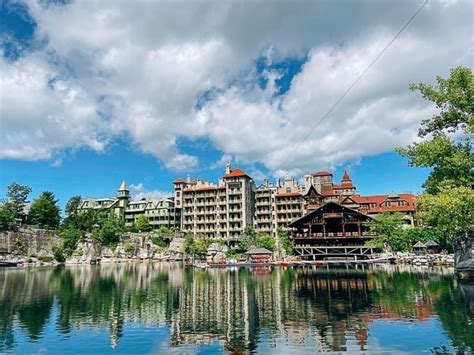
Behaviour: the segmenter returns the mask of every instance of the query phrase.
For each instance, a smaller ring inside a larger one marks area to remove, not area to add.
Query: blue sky
[[[263,177],[274,179],[290,174],[299,178],[305,173],[326,169],[332,170],[337,181],[347,167],[361,194],[400,192],[420,192],[429,170],[409,167],[407,161],[394,153],[394,148],[414,142],[419,122],[435,112],[434,107],[407,89],[411,82],[433,82],[436,75],[447,75],[454,65],[472,65],[472,52],[464,44],[469,42],[470,15],[473,5],[467,1],[432,1],[327,119],[298,147],[300,141],[387,43],[419,6],[411,1],[391,2],[332,3],[311,1],[267,3],[258,1],[254,3],[200,1],[184,8],[160,1],[135,4],[113,1],[89,2],[31,1],[24,2],[3,1],[0,11],[0,71],[2,75],[0,110],[0,197],[5,195],[7,185],[14,181],[33,187],[32,199],[44,190],[54,191],[62,206],[71,195],[94,196],[112,196],[123,179],[127,180],[137,194],[162,195],[172,191],[172,179],[189,175],[217,182],[226,162],[245,169],[259,183]]]

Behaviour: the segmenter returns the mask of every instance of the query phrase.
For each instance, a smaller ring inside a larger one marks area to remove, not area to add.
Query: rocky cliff
[[[119,243],[113,247],[103,246],[92,239],[88,234],[78,245],[72,256],[66,259],[66,264],[81,263],[107,263],[146,260],[182,260],[184,250],[184,239],[175,237],[167,248],[161,248],[152,243],[152,233],[124,233],[119,236]],[[56,231],[31,228],[26,228],[15,231],[0,231],[0,261],[15,264],[34,265],[50,263],[54,263],[53,246],[61,243]]]

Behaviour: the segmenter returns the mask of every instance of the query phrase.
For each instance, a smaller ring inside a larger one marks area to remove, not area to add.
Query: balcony
[[[328,232],[326,233],[318,232],[316,233],[306,233],[308,234],[300,233],[296,233],[292,235],[293,239],[305,239],[338,238],[372,238],[378,235],[374,232],[361,232],[359,235],[359,232]]]

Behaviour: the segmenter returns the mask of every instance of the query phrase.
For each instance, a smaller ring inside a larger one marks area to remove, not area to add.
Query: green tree
[[[404,237],[403,229],[404,223],[403,215],[399,213],[381,213],[365,223],[371,231],[376,233],[377,237],[369,242],[370,245],[383,249],[389,252],[394,251],[403,251],[408,250],[411,246],[407,240]]]
[[[441,234],[441,243],[443,247],[449,247],[452,242],[453,237],[460,234],[468,233],[473,231],[474,211],[474,191],[472,188],[462,187],[441,186],[440,191],[435,195],[426,193],[421,195],[419,203],[420,215],[424,223],[437,229]]]
[[[279,227],[277,231],[277,236],[280,250],[283,252],[287,255],[289,255],[293,254],[294,248],[292,241],[290,240],[289,233],[285,230],[283,228]]]
[[[67,228],[62,229],[59,233],[61,240],[61,244],[62,254],[66,257],[72,255],[76,248],[78,243],[83,237],[83,233],[79,230],[73,227],[72,225]]]
[[[440,185],[448,183],[454,187],[474,187],[474,156],[472,152],[472,139],[474,131],[474,77],[471,69],[464,67],[458,67],[452,70],[448,80],[437,76],[437,86],[427,85],[422,83],[410,85],[411,90],[418,90],[426,100],[432,101],[440,112],[430,118],[423,120],[418,133],[419,137],[426,139],[419,143],[415,143],[405,148],[399,148],[398,152],[409,159],[410,165],[418,167],[428,167],[433,169],[424,185],[428,193],[435,194],[439,191]],[[456,140],[448,135],[456,132]]]
[[[7,191],[7,197],[8,207],[12,210],[9,212],[14,214],[14,218],[18,218],[24,221],[25,217],[24,208],[28,200],[28,196],[32,191],[31,187],[25,185],[18,184],[14,182],[8,186]]]
[[[247,227],[246,227],[240,239],[239,240],[238,249],[241,251],[246,251],[252,246],[256,246],[257,242],[257,234],[255,230],[251,227],[249,226]]]
[[[49,191],[45,191],[37,198],[33,202],[29,211],[28,216],[28,222],[31,224],[36,224],[42,227],[58,228],[60,221],[60,209],[57,204],[58,200],[56,200],[54,193]]]
[[[275,251],[276,247],[276,242],[275,238],[268,234],[259,234],[258,236],[257,234],[256,246],[261,248],[265,248],[272,252]]]
[[[66,216],[63,221],[63,226],[67,227],[71,225],[77,228],[79,227],[79,223],[80,213],[79,208],[81,204],[81,200],[82,201],[80,196],[72,196],[68,201],[65,208],[65,214]]]
[[[97,241],[103,245],[110,246],[115,246],[118,242],[118,233],[122,231],[122,226],[118,218],[111,212],[105,219],[100,220],[99,225],[99,229],[93,231],[93,236]]]
[[[206,255],[207,253],[208,248],[211,243],[210,239],[203,235],[198,235],[194,242],[193,254],[201,257]]]
[[[9,202],[4,202],[0,207],[0,229],[9,230],[13,229],[15,225],[15,217],[14,210],[12,207]]]
[[[441,244],[447,248],[455,235],[472,231],[473,225],[472,210],[474,210],[472,191],[474,184],[474,156],[472,146],[472,142],[474,130],[474,76],[470,68],[458,67],[451,70],[450,78],[445,79],[437,76],[437,86],[428,85],[421,83],[412,85],[410,89],[419,91],[424,98],[434,103],[439,112],[430,118],[423,120],[418,135],[426,140],[398,150],[401,154],[409,159],[412,166],[427,167],[432,168],[430,175],[424,185],[426,189],[419,200],[418,211],[424,223],[436,229],[442,236]]]
[[[151,226],[150,226],[148,217],[142,214],[137,219],[135,223],[135,228],[140,232],[146,232],[151,230]]]
[[[187,233],[185,237],[184,247],[184,251],[186,255],[190,255],[190,256],[194,255],[194,239],[192,233]]]

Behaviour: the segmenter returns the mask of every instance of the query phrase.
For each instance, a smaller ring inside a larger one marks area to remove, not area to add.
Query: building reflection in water
[[[15,327],[21,328],[30,341],[41,341],[46,325],[54,313],[55,332],[66,338],[70,332],[93,328],[108,329],[111,348],[119,347],[124,330],[130,323],[151,327],[166,327],[170,330],[169,347],[178,347],[193,344],[219,344],[228,351],[236,353],[255,350],[263,343],[276,348],[282,341],[296,347],[312,346],[317,351],[367,351],[371,323],[376,320],[425,322],[435,314],[455,347],[466,350],[474,346],[473,312],[474,306],[474,290],[472,285],[457,285],[450,270],[407,269],[390,267],[326,269],[313,267],[299,268],[219,269],[199,270],[182,268],[180,264],[163,263],[159,264],[132,264],[51,268],[0,270],[0,352],[15,348]]]

